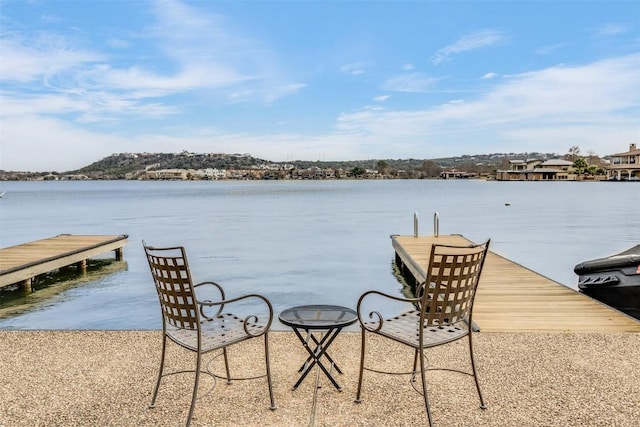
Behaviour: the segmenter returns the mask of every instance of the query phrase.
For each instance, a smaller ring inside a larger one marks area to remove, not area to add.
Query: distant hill
[[[277,164],[284,165],[284,162],[275,162],[250,156],[246,154],[205,153],[201,154],[186,152],[180,153],[122,153],[114,154],[77,170],[65,172],[65,174],[82,174],[95,179],[123,179],[129,174],[135,174],[143,172],[148,169],[242,169]],[[313,167],[351,170],[355,168],[375,169],[382,163],[391,170],[400,171],[418,171],[428,169],[457,169],[470,172],[491,172],[498,168],[505,167],[509,159],[526,159],[530,158],[543,159],[558,157],[558,154],[530,152],[532,153],[502,153],[467,155],[454,157],[431,159],[377,159],[342,161],[292,161],[286,162],[286,166],[302,169]]]
[[[275,162],[254,157],[248,154],[202,153],[193,153],[185,151],[179,153],[116,153],[76,170],[61,172],[44,172],[8,171],[0,170],[0,180],[59,179],[62,175],[69,179],[87,179],[113,180],[124,179],[137,179],[143,176],[147,170],[174,169],[192,169],[197,170],[208,169],[231,170],[264,169],[287,171],[294,169],[303,170],[314,168],[353,171],[376,170],[387,176],[410,178],[423,178],[438,177],[442,171],[454,169],[464,172],[480,174],[492,174],[499,169],[508,169],[510,159],[546,159],[563,157],[554,153],[527,152],[523,153],[501,153],[466,155],[454,157],[427,159],[376,159],[341,161],[301,161]]]
[[[198,154],[187,152],[180,153],[124,153],[114,154],[77,170],[66,172],[68,174],[83,174],[93,178],[101,177],[103,179],[124,179],[127,174],[134,174],[150,169],[205,169],[209,168],[226,169],[234,168],[236,169],[249,168],[270,162],[261,159],[255,158],[247,154]]]

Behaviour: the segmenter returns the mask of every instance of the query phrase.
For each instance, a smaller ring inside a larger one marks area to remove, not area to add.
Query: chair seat
[[[416,310],[411,310],[394,317],[383,320],[383,327],[376,333],[415,348],[419,348],[419,325],[420,312]],[[423,347],[426,348],[442,344],[456,340],[468,334],[468,328],[466,323],[462,321],[454,324],[428,325],[424,327]],[[368,322],[364,325],[372,329],[377,326],[377,322]]]
[[[252,323],[247,323],[247,328],[249,335],[245,330],[245,320],[238,317],[230,313],[224,313],[209,320],[204,320],[201,325],[202,335],[202,352],[204,353],[252,338],[264,331],[264,325]],[[197,351],[197,331],[188,329],[167,329],[167,335],[175,342],[193,351]]]

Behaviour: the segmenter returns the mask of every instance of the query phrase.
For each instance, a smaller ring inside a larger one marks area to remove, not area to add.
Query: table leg
[[[332,339],[330,333],[324,334],[323,338],[319,341],[311,332],[312,331],[307,331],[307,337],[303,338],[299,335],[299,339],[303,340],[303,345],[306,341],[307,345],[310,338],[313,340],[316,346],[316,349],[320,348],[321,346],[328,347],[328,344],[325,345],[325,341],[330,338]],[[324,355],[332,366],[336,369],[338,373],[343,374],[342,370],[339,367],[327,352],[325,352]],[[310,362],[315,358],[310,355],[307,359],[302,365],[297,372],[303,372],[309,362]],[[336,333],[337,336],[339,329]]]
[[[338,372],[342,373],[327,353],[327,350],[342,328],[334,328],[328,329],[324,337],[319,341],[310,331],[306,331],[309,336],[305,339],[297,328],[293,328],[296,334],[309,354],[309,356],[299,371],[302,371],[301,376],[293,387],[294,391],[298,387],[316,363],[320,369],[324,372],[327,377],[340,392],[341,388],[331,373],[322,363],[320,359],[324,355],[330,362],[332,366],[337,368]],[[312,349],[308,342],[311,337],[316,347]]]

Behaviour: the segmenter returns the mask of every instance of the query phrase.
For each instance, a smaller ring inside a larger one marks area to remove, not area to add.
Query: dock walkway
[[[122,249],[127,243],[127,235],[76,235],[64,234],[53,237],[0,249],[0,288],[19,283],[26,289],[30,291],[32,280],[37,276],[61,268],[76,264],[80,270],[86,268],[86,259],[110,251],[115,251],[116,260],[122,260]]]
[[[474,309],[474,321],[484,332],[640,332],[640,322],[635,319],[560,283],[554,281],[492,252],[491,247],[485,263],[477,294]],[[469,240],[460,235],[443,235],[439,236],[391,236],[397,262],[405,272],[420,282],[426,277],[425,268],[428,263],[431,245],[437,242],[445,244],[469,244]]]

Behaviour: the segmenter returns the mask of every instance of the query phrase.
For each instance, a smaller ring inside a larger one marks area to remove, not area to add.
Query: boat
[[[579,263],[574,267],[574,271],[579,277],[578,285],[579,291],[635,318],[640,320],[640,244],[639,244],[623,252],[608,257],[590,260]]]

